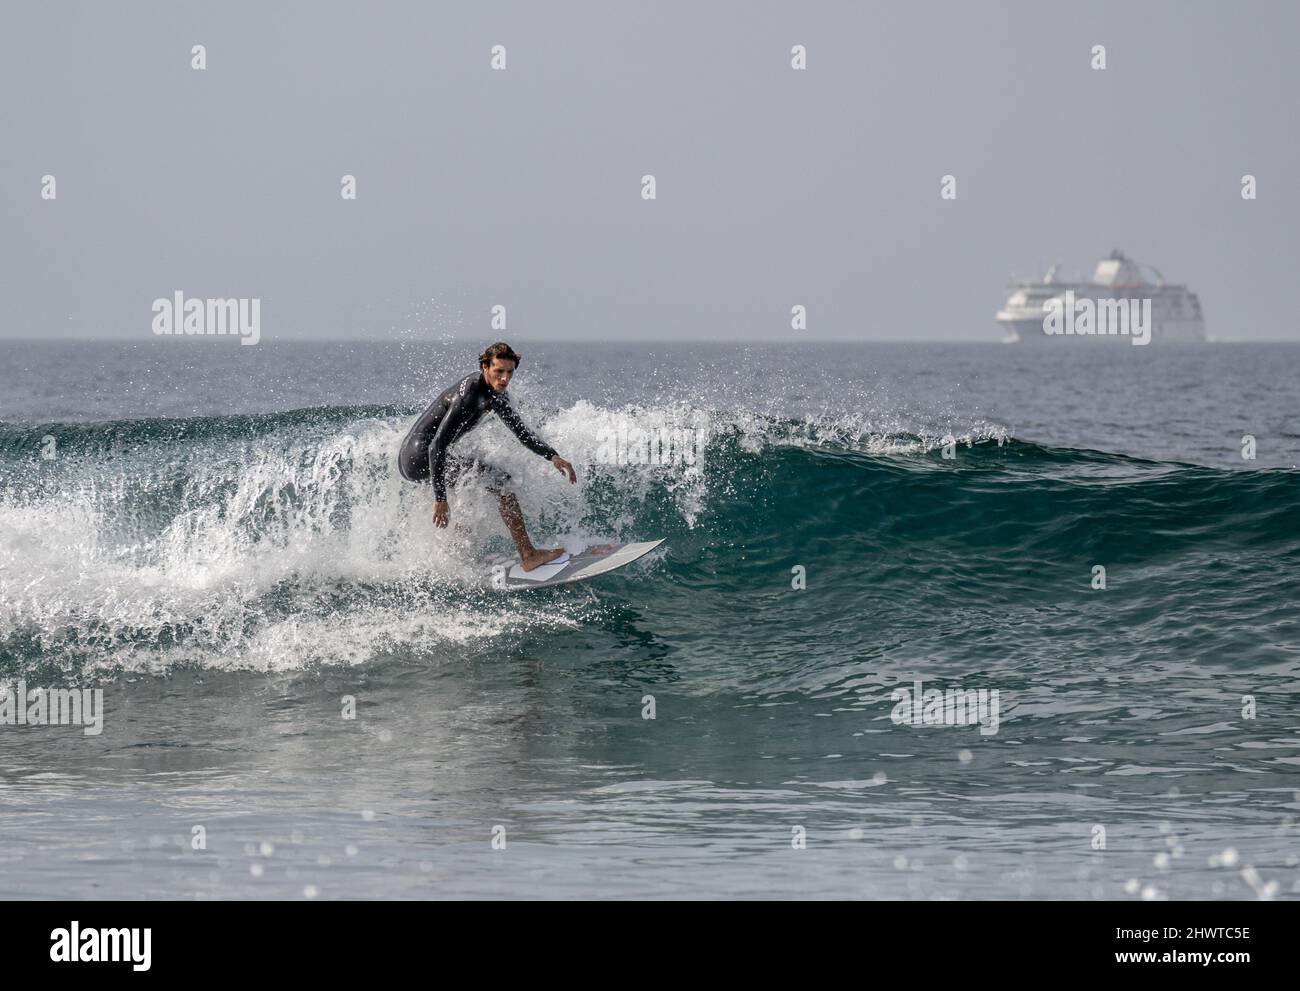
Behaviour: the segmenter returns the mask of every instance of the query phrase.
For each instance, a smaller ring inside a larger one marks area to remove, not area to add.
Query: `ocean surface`
[[[651,557],[589,584],[514,594],[494,588],[486,561],[511,549],[491,498],[469,480],[452,493],[452,527],[434,530],[429,491],[397,477],[395,450],[420,407],[475,366],[477,342],[239,344],[234,338],[0,343],[0,682],[11,703],[60,687],[102,691],[102,726],[0,724],[0,898],[783,898],[1296,899],[1300,887],[1300,345],[1267,344],[1102,349],[1024,345],[548,343],[513,337],[524,358],[510,392],[523,417],[580,472],[576,487],[490,421],[463,443],[512,473],[538,546],[666,537]],[[928,717],[896,692],[985,692],[986,706]],[[641,450],[637,430],[695,445]]]

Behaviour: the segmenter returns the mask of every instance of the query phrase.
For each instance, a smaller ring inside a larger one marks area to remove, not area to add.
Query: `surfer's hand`
[[[434,502],[433,509],[433,519],[434,525],[440,528],[444,528],[448,525],[449,515],[449,507],[446,501]]]
[[[561,473],[566,473],[571,484],[576,483],[576,475],[573,467],[571,463],[562,458],[558,454],[552,457],[551,462]]]

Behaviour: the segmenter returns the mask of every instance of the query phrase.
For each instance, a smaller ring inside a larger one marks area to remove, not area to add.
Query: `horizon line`
[[[660,344],[767,344],[829,343],[852,344],[896,343],[919,344],[1016,344],[999,338],[852,338],[830,337],[766,338],[668,338],[634,337],[623,339],[555,337],[521,338],[516,336],[514,340],[532,343],[619,344],[649,343]],[[302,337],[276,338],[265,337],[259,344],[345,343],[386,344],[418,344],[441,343],[442,337],[417,338],[369,337]],[[45,337],[27,336],[0,336],[0,342],[29,343],[76,342],[137,343],[158,340],[161,335],[121,336],[83,336],[67,334],[58,334]],[[1243,337],[1225,338],[1195,342],[1179,342],[1179,346],[1191,344],[1300,343],[1300,338]],[[447,344],[483,340],[493,335],[454,337]],[[168,335],[168,338],[189,337],[200,339],[237,336],[238,335]]]

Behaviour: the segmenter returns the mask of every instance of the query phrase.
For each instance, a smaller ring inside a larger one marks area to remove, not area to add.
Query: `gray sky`
[[[1200,294],[1210,335],[1220,339],[1300,339],[1291,295],[1300,267],[1300,131],[1294,124],[1300,3],[998,3],[726,2],[292,3],[62,2],[4,5],[0,18],[0,337],[150,337],[151,301],[168,295],[261,297],[262,339],[462,335],[474,338],[791,339],[790,306],[808,306],[810,338],[992,340],[1009,275],[1038,276],[1053,260],[1082,273],[1117,246]],[[490,331],[488,308],[508,306],[508,332]],[[1258,200],[1241,200],[1242,174],[1258,177]],[[940,200],[940,178],[956,175],[958,200]],[[357,176],[358,200],[340,199],[342,175]],[[40,199],[41,176],[57,177],[57,201]],[[658,200],[641,200],[640,177],[656,176]],[[792,45],[807,46],[808,69],[790,69]],[[207,70],[190,69],[192,45],[207,46]],[[491,71],[490,49],[506,45],[508,69]],[[1107,69],[1090,69],[1091,45],[1106,45]]]

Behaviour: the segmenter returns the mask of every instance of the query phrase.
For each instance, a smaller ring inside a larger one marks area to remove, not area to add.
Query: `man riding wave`
[[[509,474],[494,465],[449,453],[453,443],[476,425],[486,412],[495,412],[522,444],[549,461],[574,484],[577,478],[572,466],[526,426],[510,403],[506,390],[521,357],[502,341],[488,347],[479,358],[480,374],[467,376],[438,396],[417,419],[401,445],[398,461],[400,474],[409,481],[431,482],[434,490],[433,522],[438,528],[446,527],[450,518],[445,486],[468,472],[483,479],[486,488],[498,496],[501,516],[517,548],[523,570],[527,572],[563,554],[564,548],[534,549],[527,533],[516,495],[506,489],[511,480]]]

